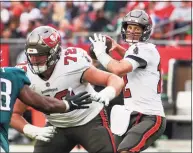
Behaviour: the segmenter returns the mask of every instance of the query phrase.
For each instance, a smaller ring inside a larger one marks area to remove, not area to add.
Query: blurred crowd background
[[[23,62],[26,58],[24,51],[26,36],[35,28],[42,25],[46,25],[54,27],[60,32],[62,39],[62,45],[64,48],[70,46],[79,47],[84,49],[89,52],[90,41],[88,40],[88,36],[92,36],[94,32],[105,33],[113,38],[126,48],[129,45],[122,41],[120,35],[122,18],[130,11],[134,9],[143,9],[151,16],[153,23],[153,32],[149,42],[156,44],[162,59],[162,63],[161,67],[162,71],[162,99],[167,117],[167,128],[162,138],[166,141],[159,141],[154,145],[159,148],[153,152],[163,151],[168,152],[173,151],[177,152],[184,151],[190,151],[190,145],[192,137],[191,133],[192,129],[191,107],[192,105],[191,95],[193,86],[192,85],[192,1],[185,1],[181,0],[177,1],[135,1],[88,1],[70,1],[66,2],[58,1],[21,1],[7,0],[0,2],[0,13],[1,17],[0,28],[0,52],[2,51],[0,66],[14,66],[19,63]],[[38,126],[43,126],[45,119],[43,115],[33,109],[28,111],[23,116],[31,123]],[[11,144],[28,144],[32,141],[12,129],[9,132],[9,140]],[[114,57],[119,58],[115,51],[113,53]]]
[[[156,1],[147,1],[143,2],[137,1],[136,2],[130,1],[121,1],[117,2],[109,1],[94,1],[76,2],[71,1],[67,2],[41,1],[36,2],[26,1],[18,2],[11,1],[1,2],[1,22],[0,37],[5,39],[14,38],[24,38],[36,27],[42,25],[47,25],[52,26],[60,31],[62,38],[65,38],[65,43],[80,43],[80,41],[87,43],[88,39],[75,39],[73,33],[79,33],[84,32],[84,36],[88,32],[109,32],[113,35],[119,35],[121,26],[122,17],[126,15],[130,11],[133,9],[142,9],[149,13],[152,18],[154,26],[154,32],[151,39],[158,40],[177,40],[191,41],[191,1],[180,1],[175,1],[177,2],[169,1],[162,2]],[[180,43],[175,43],[173,45],[177,45]]]

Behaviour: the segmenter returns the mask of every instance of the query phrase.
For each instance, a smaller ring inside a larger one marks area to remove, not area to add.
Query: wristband
[[[110,101],[116,97],[116,92],[115,88],[111,86],[108,86],[100,92],[99,93],[103,95],[107,98],[110,100],[108,101]]]
[[[107,67],[109,63],[112,59],[109,55],[105,53],[101,53],[101,54],[97,56],[98,61],[107,69]]]
[[[69,111],[70,107],[69,103],[67,102],[69,101],[64,100],[63,101],[66,106],[66,112]]]

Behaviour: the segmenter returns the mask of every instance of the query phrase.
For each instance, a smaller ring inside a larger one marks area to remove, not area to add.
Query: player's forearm
[[[66,112],[66,106],[64,102],[60,100],[54,98],[48,97],[41,97],[40,95],[36,95],[36,93],[33,98],[35,102],[36,101],[38,102],[34,104],[34,102],[31,106],[40,111],[46,113],[62,113]]]
[[[30,124],[23,118],[24,117],[19,114],[15,113],[13,113],[12,116],[10,124],[11,128],[12,127],[18,131],[22,133],[23,133],[23,129],[25,125]]]
[[[112,59],[111,59],[108,64],[107,66],[107,70],[121,77],[128,73],[129,72],[133,71],[132,70],[132,65],[128,63],[129,62],[123,60],[119,61]]]
[[[107,70],[112,73],[118,75],[119,77],[122,72],[122,70],[121,66],[122,66],[120,62],[121,61],[119,61],[112,59],[111,59],[108,64],[107,66]]]
[[[107,54],[103,52],[104,53],[99,54],[97,57],[100,63],[109,71],[119,76],[122,76],[126,74],[127,73],[132,71],[132,67],[129,63],[129,62],[123,60],[119,61],[116,60],[111,57]]]
[[[101,102],[105,104],[105,106],[108,106],[109,102],[110,101],[114,99],[115,97],[119,95],[122,90],[122,89],[124,85],[124,83],[122,79],[117,76],[113,74],[109,75],[106,86],[108,86],[102,90],[94,96],[95,97],[95,96],[99,98],[95,98],[98,99],[99,101],[100,102]]]
[[[122,58],[124,57],[126,50],[125,48],[118,44],[115,50],[117,51]]]
[[[43,96],[40,95],[30,89],[29,87],[25,85],[20,92],[19,99],[24,103],[27,105],[32,107],[42,112],[47,113],[62,113],[66,112],[66,106],[64,102],[54,98]]]
[[[109,86],[114,88],[116,93],[116,96],[118,96],[122,90],[123,86],[124,88],[124,83],[122,79],[121,78],[116,76],[116,75],[113,74],[109,76],[107,83],[107,88]]]

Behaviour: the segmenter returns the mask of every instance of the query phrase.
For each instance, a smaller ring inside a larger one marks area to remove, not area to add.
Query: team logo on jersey
[[[138,47],[135,47],[133,51],[134,54],[138,54]]]
[[[49,87],[50,85],[50,83],[48,82],[46,82],[46,87]]]

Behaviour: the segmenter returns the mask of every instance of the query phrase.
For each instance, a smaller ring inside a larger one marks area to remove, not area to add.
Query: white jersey
[[[133,70],[133,72],[127,73],[127,74],[124,78],[125,83],[124,98],[124,102],[126,106],[134,111],[136,111],[149,115],[156,115],[165,116],[160,94],[161,86],[160,64],[160,56],[158,51],[154,45],[150,43],[136,43],[131,46],[126,52],[124,58],[124,60],[129,61],[131,64],[133,60],[139,63],[139,67]]]
[[[27,64],[26,63],[27,70],[27,74],[31,82],[31,86],[30,87],[35,91],[40,94],[61,99],[65,99],[66,94],[69,87],[72,88],[73,93],[76,94],[85,91],[92,93],[96,91],[93,88],[90,83],[86,82],[81,83],[81,78],[85,70],[89,68],[92,64],[92,62],[86,51],[80,48],[69,47],[69,48],[62,50],[59,61],[58,61],[52,74],[50,78],[46,81],[42,80],[38,75],[33,74]],[[54,114],[46,115],[48,121],[53,125],[57,127],[72,127],[86,124],[87,123],[99,114],[103,107],[103,104],[95,102],[92,102],[92,103],[88,105],[91,106],[87,109],[82,109],[76,110],[66,113],[56,113]]]

